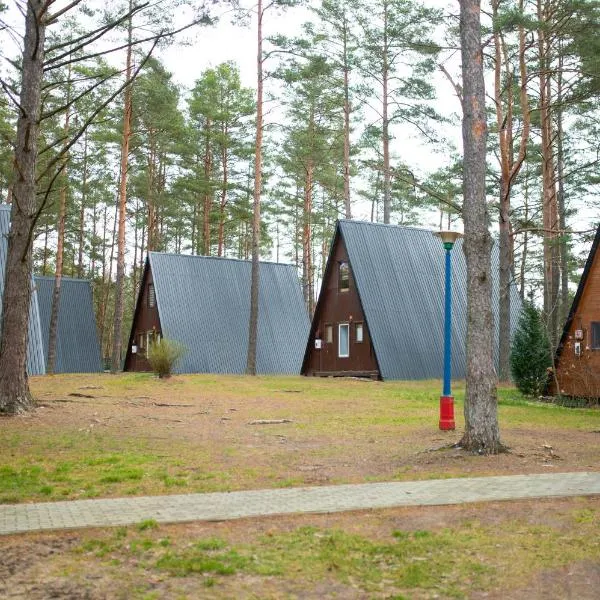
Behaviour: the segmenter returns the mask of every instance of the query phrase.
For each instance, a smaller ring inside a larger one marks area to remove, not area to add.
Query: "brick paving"
[[[356,510],[423,505],[443,505],[476,502],[556,497],[600,495],[600,472],[559,473],[486,477],[400,482],[372,483],[215,493],[85,500],[7,505],[0,505],[0,535],[33,531],[128,525],[152,519],[160,523],[172,523],[196,521],[216,521],[250,517],[299,513],[327,513]]]

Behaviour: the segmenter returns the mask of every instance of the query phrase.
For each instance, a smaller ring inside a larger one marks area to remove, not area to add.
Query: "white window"
[[[356,323],[355,326],[355,339],[357,343],[362,343],[363,341],[363,324],[361,323]]]
[[[154,308],[156,304],[156,299],[154,286],[151,282],[148,286],[147,304],[149,308]]]
[[[326,325],[325,328],[325,343],[329,343],[327,344],[333,343],[333,326],[331,325]]]
[[[339,324],[338,352],[338,357],[349,357],[349,324]]]

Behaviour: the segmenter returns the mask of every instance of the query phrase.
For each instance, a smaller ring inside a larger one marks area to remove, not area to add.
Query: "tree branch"
[[[73,146],[86,130],[100,112],[109,104],[127,87],[134,81],[139,73],[145,65],[158,43],[160,36],[156,36],[154,43],[149,51],[130,78],[125,81],[120,87],[103,102],[102,102],[84,123],[72,138],[70,142],[64,146],[60,152],[50,161],[42,173],[37,178],[38,183]]]

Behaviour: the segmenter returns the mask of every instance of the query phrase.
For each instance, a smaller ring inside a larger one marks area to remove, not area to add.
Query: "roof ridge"
[[[76,282],[91,283],[91,280],[87,279],[64,276],[61,276],[61,280],[66,280]],[[57,278],[53,275],[35,275],[34,273],[34,278],[37,279],[50,280],[54,280]]]
[[[348,219],[338,219],[340,224],[347,223],[358,224],[362,226],[377,226],[381,227],[399,229],[408,230],[423,231],[435,233],[437,230],[425,227],[412,226],[395,224],[387,224],[379,222],[374,222],[362,220]]]
[[[202,259],[207,260],[228,261],[232,261],[251,264],[252,261],[248,259],[242,259],[230,257],[223,257],[200,255],[183,254],[177,253],[163,252],[151,251],[147,254],[166,256],[191,258],[197,260]],[[259,260],[259,263],[264,264],[278,265],[284,267],[297,267],[292,263],[285,263],[273,261]]]

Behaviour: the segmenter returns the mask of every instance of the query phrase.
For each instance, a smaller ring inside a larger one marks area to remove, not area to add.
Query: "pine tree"
[[[540,314],[531,301],[524,303],[518,326],[513,339],[510,358],[511,372],[516,385],[524,395],[539,396],[542,392],[548,376],[548,368],[552,365],[550,342]]]

